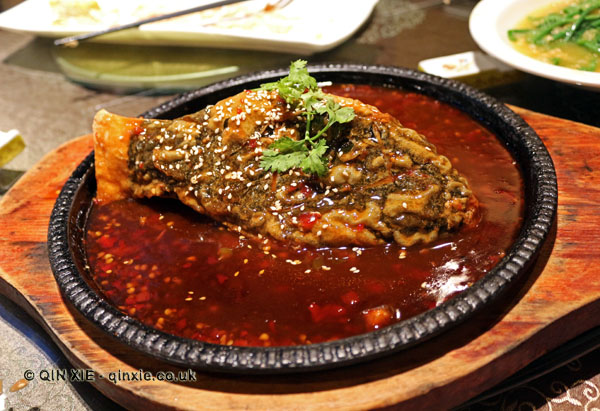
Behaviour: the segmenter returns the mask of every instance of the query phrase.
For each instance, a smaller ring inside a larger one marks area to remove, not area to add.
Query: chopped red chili
[[[310,231],[316,223],[321,217],[321,214],[317,212],[311,212],[309,213],[304,213],[299,215],[298,219],[300,227],[305,231]]]

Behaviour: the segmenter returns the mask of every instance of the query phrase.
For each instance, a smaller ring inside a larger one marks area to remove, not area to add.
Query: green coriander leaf
[[[300,167],[304,172],[321,176],[327,172],[327,161],[325,157],[328,147],[325,140],[320,138],[334,123],[345,123],[351,121],[356,115],[351,107],[343,107],[319,88],[316,79],[311,76],[306,68],[307,61],[298,60],[291,63],[289,75],[276,82],[261,84],[261,89],[270,91],[277,90],[281,98],[285,99],[287,103],[300,110],[300,114],[306,118],[306,126],[305,137],[301,140],[294,140],[288,137],[284,137],[274,142],[263,152],[260,166],[267,170],[283,172],[293,168]],[[314,128],[318,130],[316,134],[311,136]]]
[[[260,88],[265,90],[269,91],[273,90],[278,89],[279,82],[271,82],[269,83],[265,83],[261,84]]]
[[[321,139],[313,149],[309,150],[308,155],[303,159],[299,165],[305,173],[312,174],[316,174],[320,176],[326,174],[327,170],[327,162],[324,156],[328,148],[326,144],[325,140]]]
[[[325,94],[321,90],[313,91],[309,90],[302,94],[301,98],[304,104],[305,109],[309,112],[315,111],[322,105],[325,98]]]
[[[303,92],[303,90],[296,88],[293,84],[285,82],[277,84],[277,89],[280,96],[285,99],[287,103],[295,105],[300,98]]]
[[[261,85],[261,89],[270,91],[273,90],[277,90],[280,96],[285,99],[288,104],[297,104],[300,100],[301,97],[306,90],[319,91],[318,85],[316,79],[311,76],[306,68],[307,61],[303,60],[296,60],[290,64],[290,74],[276,82],[266,83]]]
[[[330,119],[331,119],[335,111],[335,105],[336,105],[335,101],[331,99],[327,99],[326,101],[314,106],[317,113],[320,114],[328,114]]]
[[[354,110],[350,107],[343,107],[332,99],[328,97],[326,104],[321,106],[317,107],[317,114],[323,114],[327,113],[330,121],[341,123],[345,123],[351,121],[355,116]]]
[[[262,155],[262,157],[263,159],[267,157],[275,157],[281,154],[280,153],[278,150],[277,150],[266,148],[268,149],[263,150]]]
[[[292,62],[290,66],[290,73],[288,77],[289,80],[292,84],[300,86],[310,90],[318,90],[318,86],[317,82],[315,78],[311,76],[306,68],[307,61],[303,60],[297,60]]]
[[[335,113],[335,118],[334,116],[335,121],[339,122],[340,123],[345,123],[349,122],[355,118],[355,114],[354,110],[350,107],[340,107]]]
[[[266,170],[280,172],[284,172],[288,170],[299,166],[307,156],[307,151],[301,151],[282,154],[274,150],[265,150],[261,159],[260,166]]]
[[[317,142],[317,144],[313,147],[312,151],[316,152],[319,156],[321,156],[325,154],[328,148],[327,143],[325,140],[322,139]]]
[[[297,141],[292,139],[288,137],[283,137],[273,142],[270,146],[269,144],[269,149],[278,149],[280,154],[284,154],[297,151],[308,151],[304,140]]]

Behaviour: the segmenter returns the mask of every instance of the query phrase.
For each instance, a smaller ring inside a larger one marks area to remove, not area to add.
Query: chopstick
[[[138,21],[93,32],[61,38],[54,41],[54,45],[59,46],[65,46],[76,47],[80,41],[86,40],[110,33],[137,27],[141,25],[163,20],[210,9],[232,4],[248,1],[249,0],[220,0],[211,3],[166,14],[143,19]]]

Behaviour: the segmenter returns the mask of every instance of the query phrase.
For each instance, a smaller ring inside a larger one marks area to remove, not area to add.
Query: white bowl
[[[513,28],[531,13],[556,1],[554,0],[482,0],[476,5],[470,16],[469,27],[472,36],[481,49],[490,55],[519,70],[550,79],[583,87],[600,90],[600,73],[583,71],[557,66],[539,61],[523,54],[514,49],[507,35],[507,31]]]

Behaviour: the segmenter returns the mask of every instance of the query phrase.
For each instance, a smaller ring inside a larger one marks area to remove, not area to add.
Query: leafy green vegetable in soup
[[[551,64],[580,70],[600,72],[600,0],[591,0],[567,1],[563,0],[537,11],[529,16],[514,29],[508,31],[508,37],[513,43],[517,50],[526,55]]]

